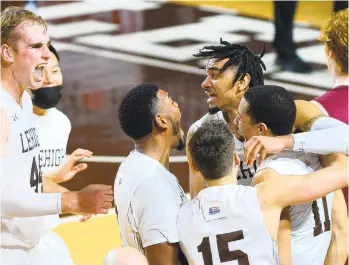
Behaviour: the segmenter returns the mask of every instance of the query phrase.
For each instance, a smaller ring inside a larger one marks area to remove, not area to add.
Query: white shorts
[[[1,248],[1,265],[74,265],[74,263],[70,256],[69,251],[66,246],[64,242],[58,235],[51,231],[47,231],[44,235],[40,237],[39,243],[31,249],[19,248]]]

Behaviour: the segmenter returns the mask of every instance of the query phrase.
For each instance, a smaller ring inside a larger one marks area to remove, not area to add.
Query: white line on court
[[[71,215],[73,216],[61,217],[60,220],[60,224],[62,224],[74,222],[79,222],[79,220],[83,217],[80,215]],[[108,213],[106,215],[116,215],[115,208],[110,208],[108,211]],[[105,216],[105,215],[101,214],[97,214],[99,215],[94,215],[90,218],[97,218]],[[186,196],[189,201],[190,199],[190,194],[188,193],[186,193]],[[87,220],[86,222],[88,222]]]
[[[83,160],[83,162],[87,162],[104,163],[120,163],[127,157],[123,156],[95,156],[95,155],[90,158],[87,158]],[[185,156],[172,156],[169,158],[170,163],[180,163],[187,162],[187,157]]]

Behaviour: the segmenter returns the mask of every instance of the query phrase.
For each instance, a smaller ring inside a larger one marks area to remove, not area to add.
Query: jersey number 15
[[[239,265],[249,265],[249,262],[247,254],[240,250],[229,251],[228,243],[230,242],[244,239],[243,230],[233,232],[224,234],[216,235],[217,245],[219,255],[221,263],[237,260]],[[209,237],[205,237],[197,248],[200,253],[201,251],[203,258],[205,265],[213,265],[212,253],[210,243]]]

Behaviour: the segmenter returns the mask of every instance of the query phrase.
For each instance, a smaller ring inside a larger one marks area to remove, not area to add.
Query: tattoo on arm
[[[304,123],[302,127],[303,131],[308,131],[312,128],[311,127],[315,121],[323,117],[326,117],[326,115],[322,114],[318,114],[320,115],[317,115],[308,120]]]

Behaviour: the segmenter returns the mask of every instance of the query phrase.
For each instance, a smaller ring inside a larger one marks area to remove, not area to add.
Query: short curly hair
[[[205,121],[202,126],[194,133],[189,143],[189,151],[194,162],[205,179],[218,179],[226,175],[230,174],[233,166],[234,165],[233,160],[235,148],[235,143],[233,133],[225,122],[220,120]]]
[[[154,115],[157,107],[158,101],[157,93],[159,90],[158,86],[150,84],[143,84],[137,86],[129,91],[123,99],[119,107],[118,114],[120,125],[126,135],[130,137],[134,140],[138,140],[152,132],[153,120]]]
[[[333,52],[335,57],[335,61],[338,71],[343,74],[348,74],[348,9],[345,9],[338,12],[322,26],[321,33],[319,40],[325,43],[326,47]]]
[[[275,136],[287,135],[292,133],[293,126],[296,116],[296,106],[292,96],[285,88],[274,85],[263,85],[252,87],[244,94],[244,98],[248,104],[247,114],[251,117],[254,123],[265,123],[267,126]]]

